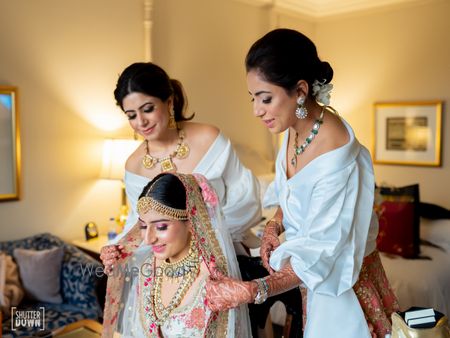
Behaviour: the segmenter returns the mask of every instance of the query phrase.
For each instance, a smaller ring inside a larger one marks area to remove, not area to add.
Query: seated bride
[[[211,311],[206,301],[205,292],[205,285],[211,271],[217,269],[229,276],[240,278],[239,270],[230,235],[221,225],[221,212],[219,208],[217,195],[203,176],[164,173],[157,176],[143,189],[138,201],[139,221],[118,244],[122,245],[121,256],[109,274],[105,308],[103,337],[251,337],[247,307],[242,307],[217,313]]]

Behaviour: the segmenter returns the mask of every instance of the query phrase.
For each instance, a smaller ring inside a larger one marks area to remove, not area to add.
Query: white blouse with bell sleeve
[[[308,291],[307,322],[307,337],[369,337],[366,320],[352,287],[358,279],[364,257],[375,249],[375,241],[378,230],[378,223],[373,210],[374,190],[375,184],[372,164],[369,152],[357,141],[350,126],[343,120],[350,137],[349,143],[341,147],[317,157],[291,178],[287,179],[285,166],[287,140],[286,136],[277,158],[275,180],[266,194],[264,202],[265,206],[279,205],[283,212],[283,222],[286,240],[270,256],[270,265],[276,270],[280,270],[288,261]]]

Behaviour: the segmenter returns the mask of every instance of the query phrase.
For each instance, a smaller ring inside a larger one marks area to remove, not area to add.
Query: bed
[[[406,259],[396,255],[381,253],[381,259],[388,278],[394,291],[398,298],[400,306],[403,311],[412,306],[431,307],[447,315],[450,315],[450,219],[439,219],[433,220],[422,218],[420,220],[420,236],[422,243],[420,246],[420,259]]]

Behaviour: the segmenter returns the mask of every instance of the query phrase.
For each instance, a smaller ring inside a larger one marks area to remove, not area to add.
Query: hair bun
[[[317,80],[321,81],[325,80],[325,83],[327,83],[331,82],[334,73],[332,68],[330,64],[328,62],[324,61],[323,61],[319,63],[319,64],[317,72]]]

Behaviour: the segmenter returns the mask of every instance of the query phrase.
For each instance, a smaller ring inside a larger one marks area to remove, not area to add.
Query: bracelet
[[[268,298],[268,294],[269,288],[265,278],[260,278],[255,280],[256,284],[257,282],[258,289],[254,302],[256,304],[260,304],[264,303],[267,299]]]

